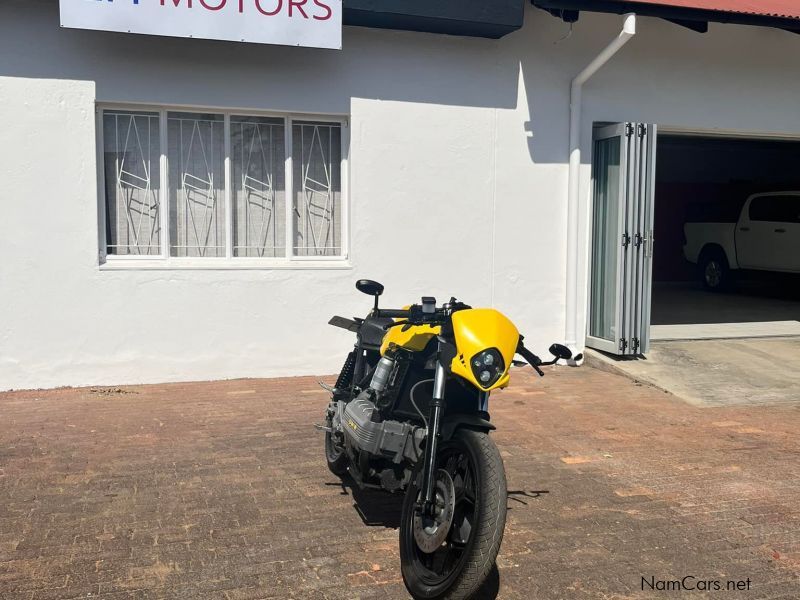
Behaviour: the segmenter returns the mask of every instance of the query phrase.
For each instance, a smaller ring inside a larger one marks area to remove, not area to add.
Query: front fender
[[[489,431],[496,430],[496,427],[490,422],[477,414],[463,413],[465,414],[457,414],[447,415],[442,419],[441,432],[442,440],[445,441],[451,439],[456,431],[461,428],[465,428],[488,433]]]

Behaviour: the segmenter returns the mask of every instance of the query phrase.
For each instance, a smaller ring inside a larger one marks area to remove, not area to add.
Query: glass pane
[[[296,256],[342,256],[341,237],[341,125],[336,123],[293,122],[292,127],[294,210],[294,252]]]
[[[156,255],[160,253],[160,222],[159,218],[160,200],[160,156],[159,117],[157,113],[136,113],[124,111],[103,111],[103,119],[107,254],[119,255]]]
[[[225,232],[224,125],[223,116],[218,114],[178,113],[168,113],[168,147],[170,211],[170,255],[182,257],[225,257]]]
[[[593,180],[594,189],[593,216],[591,304],[589,334],[594,337],[614,341],[619,337],[616,329],[617,301],[618,253],[620,246],[618,228],[620,205],[620,155],[621,145],[620,138],[615,137],[596,141],[594,145]]]
[[[767,196],[755,198],[751,203],[749,213],[750,220],[761,221],[785,223],[794,223],[798,222],[798,197],[787,195],[777,195],[775,196]]]
[[[283,119],[236,116],[231,116],[231,150],[233,202],[233,256],[254,257],[285,257],[285,128]]]

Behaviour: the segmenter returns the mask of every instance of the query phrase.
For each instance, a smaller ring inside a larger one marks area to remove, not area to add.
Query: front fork
[[[422,486],[423,496],[420,508],[425,515],[432,515],[434,506],[434,497],[436,462],[441,425],[441,418],[444,407],[444,396],[447,373],[441,357],[442,345],[440,342],[435,373],[432,400],[429,406],[428,429],[426,437],[427,441],[425,448],[423,471],[423,481]]]

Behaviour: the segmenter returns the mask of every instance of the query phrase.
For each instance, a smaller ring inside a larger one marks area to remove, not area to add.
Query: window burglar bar
[[[246,193],[245,210],[246,232],[246,242],[252,240],[258,243],[254,245],[235,245],[234,248],[245,249],[256,249],[258,256],[264,257],[268,244],[268,238],[271,232],[273,241],[276,234],[277,220],[273,219],[275,200],[272,184],[271,177],[265,182],[260,181],[249,175],[243,175],[241,187]],[[274,243],[269,249],[275,249]]]
[[[186,213],[191,226],[191,231],[194,235],[195,245],[188,244],[181,247],[195,249],[201,256],[205,256],[206,250],[210,247],[209,242],[212,234],[213,214],[217,204],[213,181],[213,173],[208,172],[208,181],[189,173],[183,172],[182,177],[182,187]],[[196,215],[196,211],[202,211],[200,218]],[[174,249],[179,245],[173,244]]]
[[[290,116],[248,116],[223,112],[171,112],[155,108],[151,111],[101,110],[98,122],[102,131],[105,229],[103,247],[110,260],[145,258],[171,260],[223,258],[233,262],[245,259],[265,259],[267,264],[298,259],[344,259],[345,212],[343,182],[343,147],[342,122],[334,120],[296,120]],[[165,191],[169,199],[162,217],[160,198]]]
[[[293,128],[295,141],[299,150],[299,165],[301,182],[298,190],[299,200],[293,207],[296,224],[294,252],[299,255],[312,256],[337,255],[340,251],[340,242],[338,232],[340,205],[338,198],[340,194],[339,172],[334,170],[334,166],[340,163],[341,144],[340,140],[341,128],[335,125],[315,123],[297,123]]]
[[[106,157],[106,172],[110,166],[110,154],[113,154],[113,177],[115,198],[108,198],[108,217],[116,216],[115,223],[107,219],[106,228],[110,234],[107,246],[113,253],[146,255],[159,254],[159,203],[158,190],[152,189],[152,178],[151,151],[154,138],[158,138],[158,120],[157,115],[122,113],[106,113],[104,124],[107,130],[105,137]],[[106,193],[111,196],[110,188]],[[113,132],[113,142],[110,138]]]
[[[151,248],[158,249],[160,245],[146,245],[140,244],[135,247],[138,249],[147,248]],[[129,245],[122,245],[108,244],[107,247],[110,248],[123,248],[128,249],[132,247]]]
[[[285,126],[283,120],[269,119],[259,119],[241,120],[237,117],[232,123],[232,145],[234,149],[234,168],[238,175],[234,201],[234,231],[236,236],[233,247],[236,256],[273,257],[286,254],[282,226],[284,221],[279,213],[284,208],[278,204],[284,201]]]
[[[170,224],[171,236],[171,254],[181,256],[195,256],[199,257],[218,256],[217,251],[221,237],[224,241],[224,231],[219,231],[223,215],[219,214],[220,205],[217,201],[217,189],[215,185],[215,174],[220,173],[217,181],[222,180],[222,154],[218,151],[223,142],[222,116],[195,115],[184,113],[168,113],[169,126],[168,134],[176,135],[178,143],[175,147],[169,140],[167,154],[170,165],[170,175],[180,179],[180,191],[169,189],[174,202],[170,209],[170,218],[175,211],[175,222]]]

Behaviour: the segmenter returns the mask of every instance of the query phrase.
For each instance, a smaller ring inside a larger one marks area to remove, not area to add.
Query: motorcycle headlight
[[[501,377],[505,369],[504,362],[502,356],[498,350],[494,348],[490,348],[479,353],[473,356],[470,362],[473,373],[476,379],[483,388],[489,388]]]

